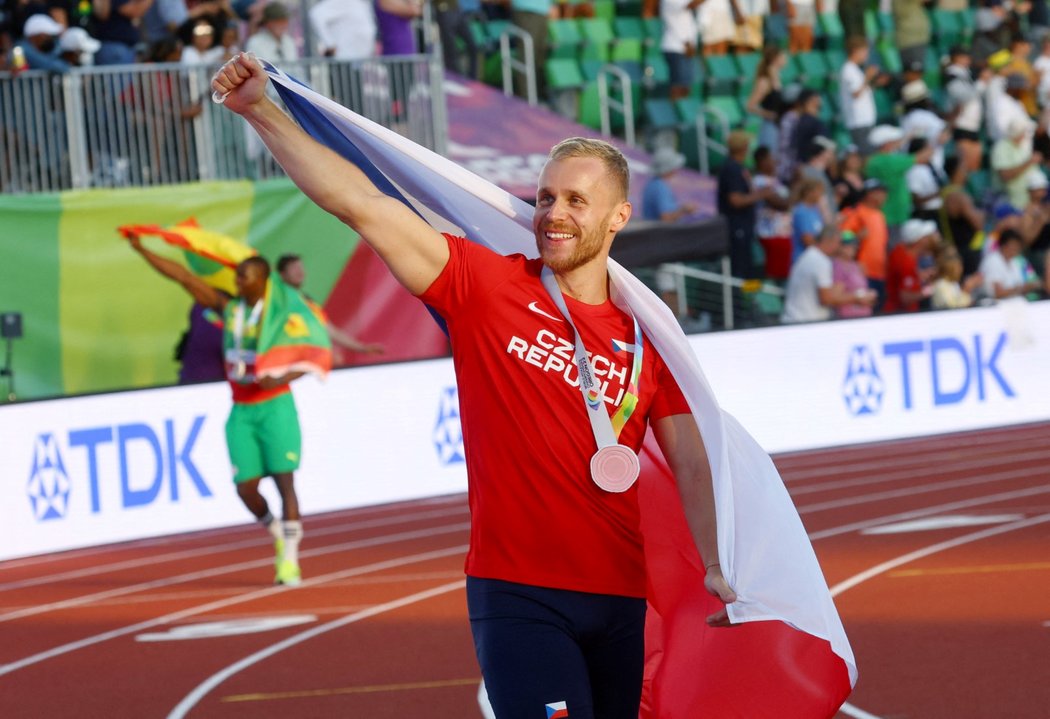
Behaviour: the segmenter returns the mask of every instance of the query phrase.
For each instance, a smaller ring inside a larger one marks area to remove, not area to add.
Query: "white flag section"
[[[727,608],[734,623],[774,620],[825,642],[847,668],[849,686],[828,688],[821,711],[831,717],[856,681],[857,673],[854,657],[817,560],[797,512],[771,459],[733,417],[721,410],[697,360],[673,314],[657,296],[612,259],[609,264],[615,300],[633,312],[675,376],[689,402],[707,447],[713,472],[721,566],[739,599]],[[502,254],[520,253],[533,257],[537,255],[532,227],[532,207],[465,169],[318,94],[277,69],[263,63],[285,103],[307,132],[362,168],[380,189],[409,203],[437,229],[462,235]],[[781,703],[767,716],[796,716]],[[690,716],[688,708],[678,712],[662,710],[656,716]],[[714,671],[720,658],[689,671]],[[740,716],[762,716],[735,704]],[[766,690],[759,675],[753,692]],[[788,667],[786,674],[798,674],[805,667]],[[776,654],[775,647],[767,646],[759,654]],[[659,577],[651,577],[655,592],[659,592]],[[740,630],[712,630],[730,636]],[[671,619],[661,610],[665,630]],[[703,594],[702,579],[693,586]],[[753,653],[742,661],[753,661],[759,657]],[[812,709],[797,716],[816,716]]]

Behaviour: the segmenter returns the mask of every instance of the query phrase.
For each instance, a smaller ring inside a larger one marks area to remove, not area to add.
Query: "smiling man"
[[[472,524],[466,567],[468,607],[477,654],[495,713],[501,719],[534,717],[553,707],[574,719],[637,719],[642,686],[646,576],[639,523],[637,454],[650,424],[677,480],[690,529],[706,567],[705,588],[726,603],[736,599],[719,566],[710,469],[704,444],[682,393],[637,320],[612,301],[607,264],[611,243],[631,217],[627,161],[617,149],[603,141],[573,138],[555,145],[539,178],[533,226],[540,259],[500,255],[462,238],[439,233],[404,205],[380,192],[360,169],[311,139],[264,95],[267,76],[254,58],[238,55],[215,74],[213,90],[226,95],[225,106],[249,121],[293,180],[316,203],[354,229],[388,265],[397,280],[446,319],[453,350],[467,463]],[[707,619],[714,627],[729,624],[724,608]]]

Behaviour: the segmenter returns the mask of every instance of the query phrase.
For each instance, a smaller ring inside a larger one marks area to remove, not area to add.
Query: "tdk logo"
[[[65,469],[57,443],[53,434],[41,434],[34,443],[33,458],[27,490],[34,517],[39,521],[43,521],[62,518],[67,514],[70,486],[69,478]]]
[[[912,411],[917,401],[936,407],[957,404],[971,398],[984,403],[994,391],[1010,399],[1017,395],[998,364],[1007,341],[1006,333],[1001,331],[992,343],[976,334],[969,338],[949,337],[885,343],[881,345],[879,354],[867,345],[856,345],[850,351],[843,388],[843,397],[850,415],[860,416],[877,414],[890,399],[890,388],[899,389],[900,409]]]
[[[465,461],[465,456],[458,404],[458,392],[456,387],[448,387],[443,390],[439,403],[438,415],[433,437],[437,453],[442,464],[447,465]]]
[[[40,434],[35,442],[27,492],[34,516],[40,521],[63,518],[68,514],[71,494],[77,489],[78,480],[86,480],[92,514],[98,514],[113,507],[103,507],[103,490],[118,481],[121,508],[145,506],[158,500],[166,483],[168,496],[173,504],[180,499],[180,475],[185,476],[200,497],[211,497],[212,493],[192,460],[192,452],[205,418],[197,415],[181,443],[177,440],[174,420],[165,419],[159,433],[145,422],[71,430],[67,434],[66,459],[73,461],[72,468],[83,460],[87,476],[69,473],[54,433]],[[107,492],[105,496],[114,497],[115,493]]]

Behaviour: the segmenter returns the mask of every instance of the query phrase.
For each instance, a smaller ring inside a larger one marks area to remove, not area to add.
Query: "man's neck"
[[[554,275],[563,293],[582,303],[594,305],[600,305],[607,301],[609,296],[608,287],[608,273],[603,260],[602,264],[593,261],[589,264],[564,273],[555,272]]]

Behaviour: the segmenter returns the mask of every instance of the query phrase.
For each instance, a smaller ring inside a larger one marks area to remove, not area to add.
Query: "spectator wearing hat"
[[[180,62],[185,65],[213,65],[220,62],[224,53],[224,48],[215,42],[215,31],[209,20],[201,19],[194,22],[190,31],[190,42],[185,45]]]
[[[850,294],[834,281],[833,257],[837,255],[841,240],[839,229],[829,226],[822,230],[813,244],[809,246],[792,266],[785,289],[784,308],[780,320],[785,323],[798,323],[824,321],[832,318],[834,308],[857,302],[860,298],[855,294]]]
[[[248,38],[245,49],[259,57],[279,65],[297,59],[299,55],[296,45],[289,32],[290,14],[285,5],[275,0],[264,5],[260,18],[260,25],[257,31]],[[320,3],[314,6],[315,10],[325,3]]]
[[[753,255],[755,247],[756,207],[759,203],[775,195],[775,190],[770,187],[755,189],[750,173],[744,165],[751,142],[751,135],[741,129],[730,133],[727,142],[729,155],[720,170],[717,179],[717,200],[718,212],[728,221],[731,269],[734,278],[756,279],[759,275],[754,265]]]
[[[972,196],[965,188],[965,181],[970,171],[959,156],[949,156],[945,162],[945,167],[948,183],[942,190],[942,213],[939,221],[941,233],[945,240],[956,248],[962,260],[964,276],[969,276],[977,271],[982,255],[985,239],[986,213],[976,205]]]
[[[1032,133],[1034,129],[1034,123],[1026,117],[1019,117],[1011,120],[1007,128],[1006,136],[995,143],[991,151],[990,163],[997,185],[1005,194],[1007,201],[1018,210],[1023,211],[1029,204],[1028,176],[1030,172],[1040,172],[1039,165],[1042,161],[1041,154],[1032,150]]]
[[[913,138],[924,138],[931,148],[931,165],[939,172],[943,171],[944,145],[950,138],[950,128],[933,107],[928,86],[921,78],[905,84],[900,91],[905,113],[899,125],[906,136]]]
[[[976,171],[982,166],[983,146],[980,135],[984,120],[983,96],[987,89],[989,80],[992,75],[989,69],[985,68],[977,79],[973,78],[971,70],[972,60],[969,50],[958,45],[949,52],[949,63],[944,70],[947,107],[952,123],[952,135],[958,155],[967,171]]]
[[[926,51],[930,43],[931,33],[931,23],[923,0],[891,0],[891,8],[896,31],[895,38],[903,66],[908,67],[914,63],[924,64]]]
[[[29,69],[42,70],[59,73],[64,73],[69,70],[70,64],[57,55],[58,39],[66,29],[47,14],[33,14],[27,19],[23,27],[23,37],[16,41],[14,46],[22,49]]]
[[[917,312],[920,308],[920,302],[931,294],[928,281],[930,273],[920,272],[920,261],[930,256],[938,244],[937,224],[929,220],[910,219],[902,226],[900,241],[890,252],[887,263],[886,296],[884,307],[885,313],[898,313]]]
[[[101,43],[89,35],[85,29],[80,27],[72,27],[65,30],[59,40],[58,45],[61,58],[71,66],[90,66],[94,64],[94,56],[101,47]]]
[[[939,222],[943,205],[942,188],[947,183],[942,170],[936,167],[932,161],[924,163],[916,162],[906,173],[906,181],[912,200],[913,209],[912,216],[918,218]],[[909,142],[908,151],[910,155],[919,156],[928,143],[924,137],[915,137]]]
[[[1043,283],[1038,279],[1024,255],[1024,241],[1020,233],[1014,229],[1006,229],[999,234],[997,247],[985,256],[980,267],[980,273],[983,278],[983,292],[995,301],[1015,297],[1022,297],[1030,293],[1040,292],[1043,288]]]
[[[837,207],[840,212],[857,204],[862,196],[864,181],[863,171],[864,165],[864,157],[857,145],[849,144],[842,151],[835,165],[832,183]]]
[[[153,0],[111,0],[111,3],[99,3],[94,5],[95,22],[94,35],[103,45],[95,55],[95,64],[100,65],[118,65],[136,63],[136,49],[143,37],[139,28],[142,19],[152,5]]]
[[[843,121],[853,143],[859,147],[864,154],[869,154],[868,135],[877,122],[877,111],[872,87],[888,84],[889,76],[881,72],[877,65],[867,65],[870,52],[867,38],[862,33],[848,38],[846,42],[847,59],[839,74],[840,107]]]
[[[857,259],[863,270],[869,285],[877,294],[878,298],[875,307],[879,307],[885,295],[889,236],[888,226],[882,209],[887,199],[887,191],[882,182],[876,179],[869,179],[864,182],[860,201],[853,207],[843,212],[841,227],[843,231],[853,232],[858,239],[858,248]]]
[[[642,219],[669,223],[676,222],[694,213],[697,209],[695,203],[678,201],[669,183],[670,178],[685,165],[685,156],[670,147],[662,146],[654,152],[650,166],[650,177],[643,188],[642,205]]]
[[[1005,125],[1009,118],[1003,118],[1000,122],[1000,114],[1003,102],[1006,98],[1007,76],[1005,69],[1012,58],[1008,50],[1004,49],[993,53],[987,59],[987,68],[990,74],[988,78],[984,97],[985,107],[986,133],[989,139],[994,142],[1000,138],[1005,130]]]
[[[880,125],[873,129],[868,140],[875,152],[867,159],[864,173],[870,178],[878,179],[887,190],[888,196],[883,209],[890,231],[891,239],[896,239],[899,228],[911,215],[912,209],[911,196],[906,183],[906,173],[917,162],[927,162],[932,154],[928,147],[915,156],[898,152],[905,135],[899,128],[888,125]]]
[[[833,258],[833,282],[842,288],[848,298],[852,296],[853,300],[835,307],[835,316],[846,319],[871,316],[878,297],[877,293],[869,287],[863,268],[856,259],[858,248],[858,242],[855,232],[842,230],[839,250]]]

